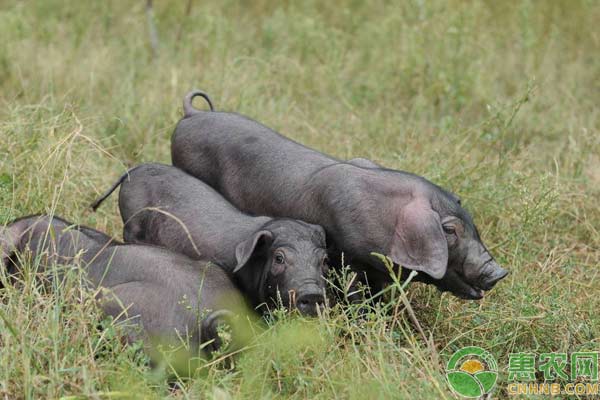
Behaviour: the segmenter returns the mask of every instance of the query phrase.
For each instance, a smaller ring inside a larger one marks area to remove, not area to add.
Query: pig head
[[[412,174],[380,168],[375,170],[362,168],[346,164],[337,164],[311,178],[314,188],[308,193],[314,193],[320,187],[326,203],[333,202],[337,205],[330,210],[331,217],[326,225],[332,228],[330,237],[342,238],[335,244],[345,252],[350,262],[378,269],[381,274],[371,274],[371,283],[377,284],[385,270],[384,265],[369,253],[375,252],[387,255],[399,266],[421,272],[416,280],[433,284],[443,291],[449,291],[459,297],[467,299],[479,299],[501,279],[507,275],[507,271],[498,265],[483,243],[471,216],[461,205],[457,196],[422,178]],[[353,182],[351,187],[343,183],[336,189],[336,182]],[[343,201],[338,197],[345,191]],[[341,175],[346,176],[345,181],[341,180]],[[322,189],[327,184],[330,188]]]

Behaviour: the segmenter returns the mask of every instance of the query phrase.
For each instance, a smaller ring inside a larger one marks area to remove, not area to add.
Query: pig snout
[[[508,275],[508,271],[503,268],[499,265],[493,260],[485,265],[480,284],[480,288],[486,291],[491,290],[497,282],[504,278]]]
[[[318,287],[314,287],[307,290],[300,291],[300,295],[296,301],[296,306],[302,315],[316,316],[318,312],[317,308],[321,307],[322,308],[325,302],[325,298],[322,291]]]

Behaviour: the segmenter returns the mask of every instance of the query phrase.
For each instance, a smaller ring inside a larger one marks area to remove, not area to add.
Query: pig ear
[[[272,233],[270,231],[262,230],[255,233],[250,237],[236,246],[236,258],[237,264],[232,273],[236,273],[248,263],[251,258],[259,249],[265,245],[270,245],[273,239]]]
[[[435,279],[441,279],[446,272],[448,260],[447,240],[443,231],[439,215],[432,209],[428,200],[424,198],[415,198],[400,210],[390,248],[390,257],[396,263],[406,268],[424,272]]]
[[[0,267],[7,267],[10,257],[14,254],[17,244],[18,240],[18,235],[9,227],[4,227],[0,226],[0,259],[1,263]]]

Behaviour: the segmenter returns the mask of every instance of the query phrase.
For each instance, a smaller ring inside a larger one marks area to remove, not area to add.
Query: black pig
[[[141,339],[150,347],[156,344],[180,345],[180,338],[188,336],[191,354],[196,354],[201,343],[209,342],[203,350],[215,350],[221,344],[217,329],[220,324],[232,325],[235,314],[244,310],[245,304],[243,297],[222,269],[217,266],[195,260],[159,247],[133,244],[123,244],[96,230],[82,226],[74,225],[58,217],[38,215],[18,219],[4,227],[0,227],[0,260],[11,275],[18,272],[23,254],[30,250],[32,260],[40,259],[39,270],[45,270],[53,265],[83,268],[90,287],[103,289],[98,291],[99,303],[105,314],[138,326],[142,329],[131,329],[128,334],[129,342]]]
[[[423,272],[418,279],[435,284],[441,291],[450,291],[457,296],[468,299],[479,299],[508,273],[496,263],[482,241],[470,215],[461,205],[457,196],[419,176],[406,172],[383,168],[365,159],[342,161],[304,146],[285,137],[259,123],[239,114],[197,110],[190,104],[196,93],[192,91],[184,100],[184,116],[179,122],[172,137],[172,158],[173,164],[210,185],[242,211],[256,214],[295,218],[322,225],[326,229],[328,244],[337,248],[336,254],[342,251],[354,268],[364,271],[375,292],[391,278],[380,261],[372,256],[372,252],[388,255],[396,265]]]
[[[120,184],[119,206],[124,225],[124,238],[125,242],[148,243],[163,246],[191,257],[211,260],[233,274],[234,280],[255,306],[280,300],[285,307],[296,306],[301,313],[308,315],[316,315],[318,306],[324,303],[325,284],[323,275],[327,267],[324,230],[319,226],[292,219],[276,219],[268,217],[253,217],[242,213],[206,184],[174,167],[160,164],[142,164],[126,173],[98,200],[91,206],[95,209]]]

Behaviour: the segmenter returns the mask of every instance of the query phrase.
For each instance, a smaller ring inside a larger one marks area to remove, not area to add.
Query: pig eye
[[[273,264],[271,267],[271,273],[275,276],[276,276],[284,272],[285,268],[286,268],[285,263],[285,256],[283,252],[279,251],[275,252],[273,260],[274,260]]]
[[[275,264],[284,264],[285,262],[285,256],[280,252],[276,252],[274,258]]]
[[[443,230],[448,234],[454,234],[456,231],[455,226],[451,224],[444,224],[443,226]]]

